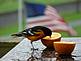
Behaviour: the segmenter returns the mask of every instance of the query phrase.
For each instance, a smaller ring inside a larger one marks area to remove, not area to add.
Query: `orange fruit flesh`
[[[60,41],[61,37],[61,34],[56,32],[52,32],[51,38],[50,36],[47,36],[42,39],[41,40],[44,45],[48,47],[53,48],[53,42]]]
[[[56,39],[62,36],[61,35],[61,34],[56,32],[52,32],[51,38],[50,36],[47,36],[42,39]]]

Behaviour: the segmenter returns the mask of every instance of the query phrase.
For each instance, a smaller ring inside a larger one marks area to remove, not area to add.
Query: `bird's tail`
[[[21,33],[14,33],[16,34],[13,34],[10,36],[21,37],[24,35]]]

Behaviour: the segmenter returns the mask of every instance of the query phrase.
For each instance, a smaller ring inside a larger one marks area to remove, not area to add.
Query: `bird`
[[[29,28],[15,34],[10,35],[13,36],[22,37],[22,36],[29,39],[30,40],[32,41],[30,42],[36,41],[43,38],[43,37],[47,36],[51,36],[52,32],[50,29],[44,26],[36,26]]]
[[[38,48],[34,48],[33,43],[33,41],[37,41],[37,40],[41,39],[46,36],[50,36],[51,37],[52,32],[49,28],[42,26],[36,26],[29,28],[15,34],[13,34],[10,36],[22,37],[22,36],[29,39],[31,43],[32,48],[30,49],[32,50],[31,57],[28,59],[33,60],[31,59],[35,57],[33,55],[35,50],[38,50]]]

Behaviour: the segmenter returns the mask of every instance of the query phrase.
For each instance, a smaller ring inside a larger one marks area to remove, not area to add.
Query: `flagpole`
[[[22,17],[22,1],[24,0],[18,0],[18,30],[19,32],[22,31],[23,26],[22,22],[23,24]]]

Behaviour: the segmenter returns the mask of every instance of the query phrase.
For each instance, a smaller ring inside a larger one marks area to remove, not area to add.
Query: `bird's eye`
[[[29,30],[28,33],[32,35],[33,35],[35,34],[30,31],[32,30]]]
[[[27,32],[29,35],[35,35],[34,31],[32,29],[28,29]]]

